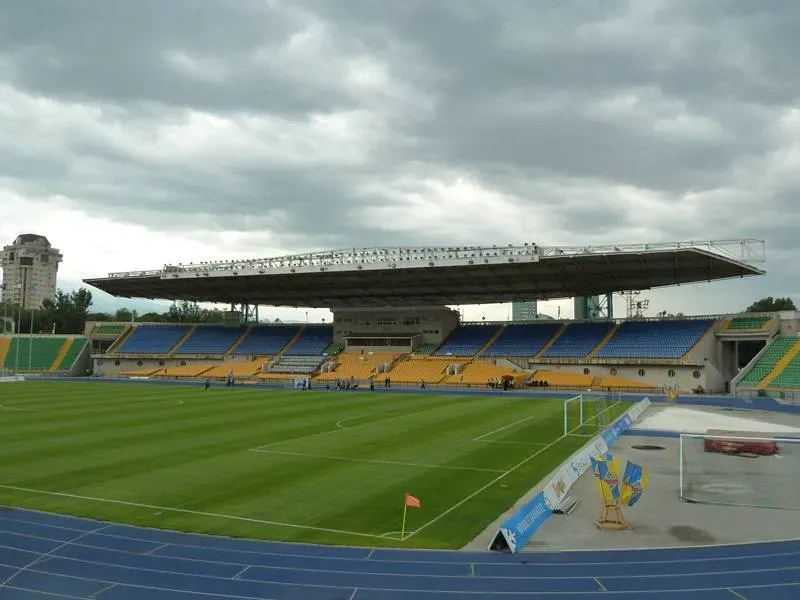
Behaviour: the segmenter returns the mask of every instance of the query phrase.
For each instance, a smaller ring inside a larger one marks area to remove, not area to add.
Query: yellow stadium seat
[[[587,375],[556,371],[550,371],[538,370],[530,377],[531,381],[536,381],[545,383],[546,387],[553,388],[586,389],[590,387],[594,379],[593,375]]]
[[[374,377],[376,368],[381,365],[395,361],[399,355],[393,352],[350,352],[342,352],[336,358],[336,366],[335,371],[319,373],[313,380],[324,382],[331,382],[337,379],[348,380],[352,378],[358,381],[366,381]]]
[[[654,390],[658,388],[656,385],[645,382],[627,379],[614,376],[599,377],[594,383],[594,387],[603,390]]]
[[[445,383],[453,385],[458,385],[460,384],[473,386],[478,385],[484,386],[488,384],[490,380],[495,381],[504,377],[509,376],[515,377],[516,371],[511,367],[496,365],[493,361],[487,360],[478,360],[465,365],[461,373],[449,376],[445,379]]]
[[[119,373],[120,376],[127,377],[148,377],[153,376],[163,371],[163,368],[155,368],[152,367],[140,369],[123,371]]]
[[[163,378],[191,378],[200,377],[216,366],[212,364],[198,364],[196,365],[176,366],[164,368],[163,371],[153,374],[154,377]]]
[[[209,370],[203,373],[203,377],[217,379],[226,379],[230,373],[236,378],[243,378],[252,377],[260,373],[264,365],[269,362],[269,358],[261,358],[261,359],[245,362],[224,362],[213,367]]]
[[[375,382],[383,382],[388,377],[393,383],[406,384],[418,384],[424,381],[427,384],[437,384],[442,382],[447,375],[446,370],[450,364],[465,364],[469,359],[457,359],[449,357],[414,357],[404,361],[397,362],[388,373],[381,373],[375,377]]]

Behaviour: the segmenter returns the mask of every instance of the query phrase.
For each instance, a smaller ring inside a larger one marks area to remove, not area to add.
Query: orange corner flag
[[[405,506],[415,508],[421,508],[421,503],[419,499],[407,493],[405,495]]]

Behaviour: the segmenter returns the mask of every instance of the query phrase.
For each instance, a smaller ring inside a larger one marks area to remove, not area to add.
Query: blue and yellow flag
[[[601,487],[601,492],[605,498],[609,496],[615,500],[618,500],[620,496],[620,487],[619,483],[620,475],[620,467],[618,458],[608,452],[606,455],[595,457],[590,457],[593,474],[599,480]]]
[[[633,506],[637,503],[648,483],[648,478],[646,470],[639,465],[628,461],[624,473],[621,486],[621,493],[619,498],[621,502],[629,506]]]

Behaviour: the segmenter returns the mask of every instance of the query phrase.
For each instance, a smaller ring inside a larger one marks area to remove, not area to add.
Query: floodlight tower
[[[641,291],[629,291],[620,293],[625,297],[627,313],[627,318],[642,318],[645,316],[645,312],[649,307],[649,299],[641,298]]]
[[[595,296],[577,297],[574,298],[574,320],[592,320],[613,319],[613,299],[611,294],[605,294],[600,296],[596,295]]]

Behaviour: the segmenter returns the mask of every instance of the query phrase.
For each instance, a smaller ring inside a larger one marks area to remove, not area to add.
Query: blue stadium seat
[[[176,354],[223,354],[237,341],[244,331],[241,327],[209,326],[198,326],[188,339],[176,350]]]
[[[471,356],[477,353],[496,333],[499,327],[498,325],[467,325],[457,327],[450,335],[439,349],[435,353],[436,356]]]
[[[299,328],[297,325],[272,325],[254,327],[252,330],[233,351],[231,355],[266,356],[271,356],[277,354],[296,334]]]
[[[286,352],[286,356],[312,356],[321,355],[326,348],[333,342],[333,327],[330,325],[308,325],[303,331],[298,338]]]
[[[124,343],[117,349],[117,353],[160,354],[167,354],[191,328],[187,325],[138,325]]]
[[[587,356],[603,339],[609,332],[614,325],[610,322],[584,322],[570,324],[564,332],[542,356],[546,358],[578,358]]]
[[[540,324],[511,324],[486,351],[483,356],[490,357],[506,356],[519,357],[530,357],[535,356],[560,328],[562,324],[554,323],[544,323]]]
[[[676,359],[682,357],[709,329],[715,321],[703,319],[699,320],[632,321],[624,322],[615,334],[597,354],[597,358],[665,358]]]

